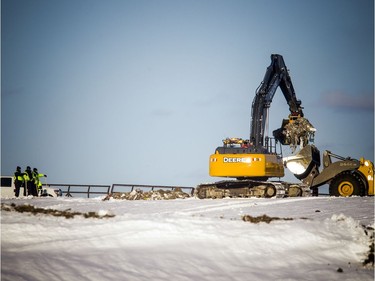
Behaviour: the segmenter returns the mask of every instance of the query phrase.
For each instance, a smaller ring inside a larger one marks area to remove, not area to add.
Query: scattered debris
[[[284,129],[282,133],[285,135],[286,142],[290,144],[292,151],[296,149],[297,145],[302,145],[303,147],[307,145],[310,139],[313,139],[315,134],[316,130],[313,126],[309,121],[308,119],[301,117],[299,117],[292,122],[288,122],[284,127]]]
[[[103,200],[103,201],[111,199],[134,200],[163,200],[180,199],[184,199],[190,197],[192,197],[187,193],[183,192],[181,188],[176,187],[172,190],[165,190],[161,189],[148,191],[138,190],[134,190],[130,192],[120,193],[119,192],[115,193],[108,194]]]
[[[9,205],[2,203],[1,206],[1,210],[8,211],[14,211],[22,213],[31,213],[34,215],[41,214],[45,214],[54,216],[59,217],[64,217],[67,219],[73,218],[76,216],[82,216],[85,218],[105,218],[114,217],[114,215],[112,214],[108,214],[107,212],[103,213],[99,212],[100,213],[92,212],[85,213],[77,212],[73,212],[69,210],[71,209],[63,210],[63,211],[52,209],[47,209],[35,207],[32,205],[24,204],[26,205],[17,205],[13,203]]]

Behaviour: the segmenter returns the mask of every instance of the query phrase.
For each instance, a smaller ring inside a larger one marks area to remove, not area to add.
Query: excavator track
[[[275,198],[292,197],[311,196],[311,192],[307,185],[283,182],[269,181],[245,180],[225,180],[219,182],[203,184],[198,185],[195,191],[195,196],[201,199],[218,199],[227,197],[232,198],[250,198],[248,197],[266,198],[277,197]]]

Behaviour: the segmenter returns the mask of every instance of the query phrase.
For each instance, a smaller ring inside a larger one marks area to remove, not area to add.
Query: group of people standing
[[[19,197],[20,189],[22,187],[24,187],[24,196],[30,195],[37,196],[39,192],[42,188],[42,183],[40,179],[42,177],[47,177],[47,175],[46,174],[42,174],[38,172],[37,168],[34,168],[32,171],[29,165],[24,172],[21,172],[21,167],[17,166],[16,171],[14,174],[15,194],[16,197]]]

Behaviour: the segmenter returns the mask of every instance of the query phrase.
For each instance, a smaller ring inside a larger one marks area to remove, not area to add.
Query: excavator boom
[[[257,90],[252,105],[252,114],[250,134],[250,140],[256,147],[264,147],[264,141],[268,119],[268,114],[273,98],[279,86],[289,107],[290,114],[289,116],[289,120],[284,120],[281,129],[275,130],[273,134],[276,139],[284,145],[288,144],[295,146],[301,144],[307,144],[312,135],[315,131],[315,129],[308,120],[304,118],[303,109],[301,105],[301,101],[297,99],[293,85],[289,73],[282,56],[277,54],[271,54],[271,63],[267,68],[264,78]],[[293,134],[293,138],[289,136]]]

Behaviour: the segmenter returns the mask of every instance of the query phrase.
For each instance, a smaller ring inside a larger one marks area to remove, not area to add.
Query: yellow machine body
[[[210,176],[215,177],[251,178],[259,178],[280,177],[284,177],[284,168],[282,158],[275,154],[258,154],[254,153],[248,154],[219,154],[216,150],[215,154],[210,155],[209,166],[209,172]]]

